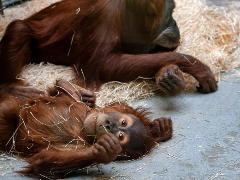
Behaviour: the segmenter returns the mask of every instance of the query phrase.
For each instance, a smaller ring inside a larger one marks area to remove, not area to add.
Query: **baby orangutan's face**
[[[127,148],[127,149],[136,151],[141,150],[144,148],[144,142],[146,135],[146,131],[145,127],[139,118],[131,114],[126,114],[118,112],[104,113],[99,113],[95,112],[87,116],[84,122],[84,129],[88,136],[89,135],[95,135],[98,137],[109,132],[113,134],[118,138],[120,143],[123,148]]]

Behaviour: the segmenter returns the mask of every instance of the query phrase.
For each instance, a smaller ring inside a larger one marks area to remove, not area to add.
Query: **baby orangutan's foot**
[[[159,93],[163,95],[172,96],[174,96],[180,93],[184,90],[185,84],[182,71],[181,71],[177,65],[171,65],[168,65],[162,68],[156,73],[155,77],[156,83],[159,87]]]
[[[160,119],[155,119],[151,124],[150,129],[151,127],[151,132],[152,136],[155,140],[156,142],[160,142],[169,140],[172,136],[173,131],[172,124],[172,120],[169,118],[158,118]]]

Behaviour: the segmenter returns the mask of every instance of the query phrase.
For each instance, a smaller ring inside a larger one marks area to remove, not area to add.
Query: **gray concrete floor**
[[[165,180],[185,179],[198,180],[212,179],[240,180],[240,86],[240,79],[233,75],[229,75],[219,82],[219,90],[215,93],[203,95],[198,93],[190,94],[184,94],[180,96],[172,98],[153,97],[149,99],[136,102],[134,106],[142,106],[149,107],[153,113],[152,119],[164,116],[171,117],[174,123],[174,137],[169,141],[158,145],[151,153],[139,160],[124,162],[114,162],[107,165],[99,165],[99,167],[93,167],[82,171],[81,175],[66,179],[82,179],[86,180],[91,179],[123,179],[146,180],[156,180],[160,179]],[[14,173],[14,170],[20,169],[24,164],[20,159],[0,157],[0,179],[31,179]]]
[[[133,104],[134,106],[143,105],[150,108],[153,113],[151,118],[155,118],[164,116],[171,117],[174,123],[174,137],[169,141],[158,145],[151,153],[139,160],[124,162],[114,162],[107,165],[101,165],[84,170],[81,174],[67,179],[71,180],[80,179],[88,180],[89,179],[109,179],[160,180],[184,180],[203,180],[207,179],[212,180],[218,179],[229,180],[240,180],[240,79],[232,75],[228,75],[219,84],[219,89],[216,93],[204,95],[196,93],[192,94],[184,94],[180,96],[172,98],[153,97],[147,100],[139,101]],[[30,179],[32,178],[23,177],[13,172],[20,169],[25,163],[21,160],[0,154],[0,180],[12,180]],[[209,5],[228,6],[240,0],[209,0]]]

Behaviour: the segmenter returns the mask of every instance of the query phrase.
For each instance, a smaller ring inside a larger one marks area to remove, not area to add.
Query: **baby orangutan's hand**
[[[151,124],[150,129],[151,127],[151,132],[152,136],[155,140],[156,142],[160,142],[169,140],[172,136],[173,131],[172,124],[172,120],[169,118],[157,118],[159,119],[155,119]]]
[[[105,164],[110,162],[116,159],[119,154],[121,153],[122,149],[120,144],[119,141],[116,136],[110,133],[109,133],[102,135],[93,146],[93,153],[96,157],[97,162],[101,163],[105,163]]]

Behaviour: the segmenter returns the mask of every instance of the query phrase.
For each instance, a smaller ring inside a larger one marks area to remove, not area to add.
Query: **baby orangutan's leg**
[[[181,71],[177,65],[171,65],[173,64],[165,66],[158,71],[155,76],[156,83],[159,87],[159,90],[161,94],[169,96],[174,96],[180,93],[184,90],[185,84],[182,71]]]
[[[77,101],[81,101],[87,105],[92,108],[95,107],[95,102],[96,98],[93,92],[89,90],[83,88],[71,82],[64,80],[60,80],[56,82],[56,87],[61,91],[62,91],[67,94],[71,97],[75,99]]]
[[[151,124],[150,129],[152,136],[155,140],[157,142],[161,142],[169,140],[172,136],[173,130],[172,124],[172,120],[169,118],[157,118],[159,119],[155,119]]]

